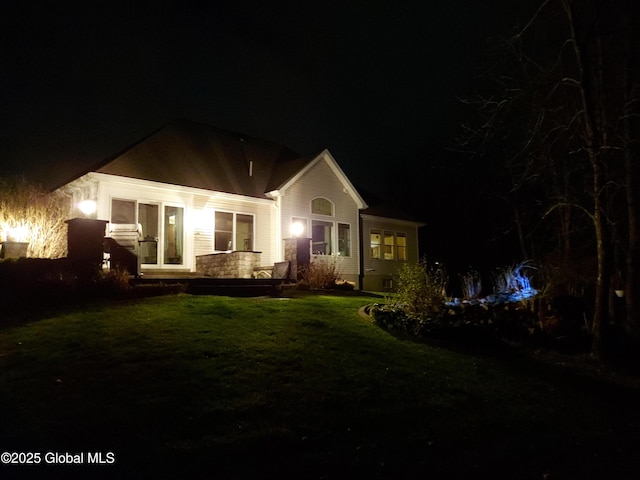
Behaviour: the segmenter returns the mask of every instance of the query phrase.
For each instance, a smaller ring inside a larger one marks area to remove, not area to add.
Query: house
[[[312,259],[336,262],[341,277],[364,289],[379,290],[392,287],[392,276],[401,263],[418,260],[418,230],[422,223],[390,216],[368,205],[327,149],[313,156],[301,156],[281,145],[185,120],[177,120],[153,133],[125,151],[72,179],[59,188],[69,196],[75,218],[84,215],[79,208],[90,203],[96,207],[88,216],[106,221],[107,236],[122,244],[134,245],[142,273],[201,273],[210,260],[220,261],[236,258],[250,268],[233,274],[219,272],[219,276],[248,276],[261,265],[272,265],[285,259],[288,240],[304,237],[303,248],[308,248]],[[216,276],[215,269],[205,274]]]

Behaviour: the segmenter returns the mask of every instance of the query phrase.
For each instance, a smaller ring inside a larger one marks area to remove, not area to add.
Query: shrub
[[[315,257],[310,264],[302,269],[302,282],[307,285],[312,289],[327,289],[334,288],[339,278],[339,272],[337,259],[333,256],[329,256],[325,258]]]
[[[407,335],[420,336],[424,333],[431,323],[431,319],[419,318],[412,316],[408,316],[403,304],[390,304],[384,305],[374,304],[370,311],[373,322],[377,325],[388,330]]]
[[[494,287],[494,293],[498,295],[507,295],[515,293],[525,293],[534,291],[532,290],[530,279],[524,269],[536,269],[529,261],[524,261],[519,264],[497,269],[492,276]]]
[[[480,273],[473,269],[468,272],[460,276],[461,286],[464,299],[476,299],[480,296],[482,289],[482,281]]]
[[[397,274],[397,291],[395,299],[398,303],[402,304],[407,315],[418,318],[438,318],[442,313],[447,282],[446,272],[440,267],[429,267],[425,259],[418,263],[407,263],[402,265]]]
[[[130,280],[131,276],[126,268],[118,266],[116,269],[112,269],[105,273],[100,282],[102,288],[103,288],[108,292],[112,294],[117,294],[125,292],[131,289]]]

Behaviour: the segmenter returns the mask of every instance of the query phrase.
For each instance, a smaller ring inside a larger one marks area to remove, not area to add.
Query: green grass
[[[115,452],[114,465],[76,465],[0,466],[0,478],[18,478],[41,472],[44,478],[86,475],[92,478],[464,478],[542,478],[547,471],[555,478],[636,478],[640,470],[633,459],[640,440],[639,396],[636,392],[539,365],[510,352],[482,355],[396,338],[357,315],[358,307],[377,300],[363,296],[310,295],[291,298],[237,298],[182,295],[144,299],[131,303],[103,304],[0,330],[0,451]]]

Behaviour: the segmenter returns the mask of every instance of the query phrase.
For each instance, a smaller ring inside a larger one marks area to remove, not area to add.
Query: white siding
[[[194,233],[196,250],[196,255],[211,254],[214,250],[214,223],[216,211],[252,215],[254,219],[254,243],[253,250],[261,253],[261,264],[270,265],[278,261],[274,238],[275,202],[255,202],[245,197],[231,198],[226,196],[222,198],[216,195],[211,196],[198,196],[195,205],[195,209],[198,220]]]
[[[349,224],[351,231],[351,255],[347,257],[340,257],[339,269],[342,276],[350,280],[356,281],[359,272],[358,225],[358,217],[359,213],[357,203],[324,159],[314,165],[292,185],[288,188],[282,198],[282,225],[281,234],[283,239],[291,236],[290,229],[292,218],[305,218],[308,222],[306,235],[310,236],[309,230],[312,219],[334,222],[334,239],[337,235],[337,223]],[[311,214],[311,200],[319,197],[326,198],[334,204],[334,216],[315,215]]]
[[[110,221],[111,202],[113,198],[163,205],[179,206],[184,208],[184,261],[182,265],[164,265],[168,269],[188,269],[195,272],[195,256],[214,252],[213,241],[215,211],[221,211],[254,215],[254,250],[262,252],[260,264],[269,265],[279,260],[276,245],[276,210],[274,201],[206,191],[185,187],[176,186],[102,174],[88,174],[98,184],[97,193],[97,218]],[[73,183],[66,188],[73,188]],[[88,179],[82,179],[85,184]]]

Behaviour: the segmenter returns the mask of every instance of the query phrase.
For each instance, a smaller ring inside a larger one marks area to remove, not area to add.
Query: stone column
[[[66,221],[68,228],[67,238],[68,250],[68,257],[75,269],[85,272],[94,270],[97,271],[101,267],[103,260],[105,228],[108,221],[102,220],[82,218],[75,218]]]
[[[295,237],[284,239],[284,260],[290,262],[291,270],[291,278],[297,280],[302,280],[302,273],[305,269],[309,268],[311,256],[311,238],[302,238]]]

